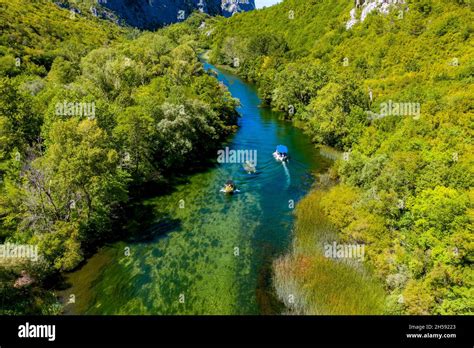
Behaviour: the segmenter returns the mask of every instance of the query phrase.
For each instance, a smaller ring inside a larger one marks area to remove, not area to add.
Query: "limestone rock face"
[[[192,12],[197,10],[212,15],[222,15],[228,17],[236,13],[255,9],[255,0],[97,0],[97,5],[112,11],[117,17],[129,25],[139,28],[146,29],[155,29],[165,25],[185,20]]]
[[[374,11],[378,11],[380,13],[385,14],[389,13],[392,8],[396,8],[400,10],[400,5],[406,4],[404,0],[355,0],[354,3],[355,7],[351,9],[350,14],[350,19],[346,23],[346,29],[351,29],[355,24],[359,22],[363,22],[370,13]],[[357,15],[360,13],[360,16]]]
[[[34,280],[24,269],[21,273],[21,277],[17,278],[14,284],[14,287],[17,288],[22,288],[30,285],[35,282],[34,281]]]
[[[221,4],[222,14],[225,16],[230,16],[236,13],[240,12],[249,11],[255,9],[255,4],[254,0],[221,0]]]

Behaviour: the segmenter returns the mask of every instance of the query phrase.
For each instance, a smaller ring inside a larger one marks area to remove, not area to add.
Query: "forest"
[[[0,295],[2,304],[0,314],[56,314],[62,310],[51,289],[55,286],[59,273],[76,267],[103,242],[118,238],[123,226],[135,224],[127,218],[126,210],[151,187],[163,185],[209,156],[223,138],[233,131],[237,116],[235,109],[237,102],[214,78],[205,73],[198,59],[196,33],[204,15],[195,15],[186,22],[154,33],[119,27],[106,21],[73,15],[50,2],[9,1],[0,2],[0,19],[2,30],[0,41],[0,176],[0,239],[2,243],[37,245],[42,258],[39,262],[19,262],[1,265]],[[23,271],[36,283],[31,287],[13,285]]]
[[[285,119],[304,129],[316,146],[331,146],[342,153],[326,174],[317,175],[312,191],[297,205],[293,242],[287,253],[273,261],[273,287],[288,314],[473,314],[474,302],[473,166],[474,44],[473,40],[474,6],[467,0],[411,0],[395,5],[386,15],[375,12],[348,28],[353,1],[287,0],[278,5],[225,18],[195,13],[184,22],[151,32],[138,30],[87,15],[77,15],[48,1],[0,0],[0,243],[36,244],[42,257],[38,263],[26,261],[0,265],[0,314],[60,314],[63,308],[53,291],[62,272],[73,270],[105,242],[118,239],[139,222],[130,218],[134,203],[151,191],[156,191],[205,162],[227,136],[236,130],[238,101],[204,68],[198,56],[206,51],[210,62],[228,69],[256,85],[264,104],[283,114]],[[358,279],[350,279],[351,264],[333,264],[324,259],[321,244],[330,240],[365,245],[365,260]],[[35,280],[32,287],[18,285],[21,278]],[[344,297],[353,297],[356,305],[344,306]],[[294,293],[301,300],[295,303],[287,300]]]

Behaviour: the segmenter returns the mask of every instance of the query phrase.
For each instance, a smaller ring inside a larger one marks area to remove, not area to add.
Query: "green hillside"
[[[135,219],[146,223],[140,206],[133,206],[148,191],[157,191],[179,174],[199,165],[233,129],[236,119],[236,102],[216,80],[204,72],[198,60],[194,34],[204,15],[193,16],[185,23],[154,33],[123,29],[110,22],[71,13],[47,1],[29,2],[18,0],[0,1],[0,19],[2,30],[0,47],[0,243],[38,245],[41,262],[21,261],[0,266],[0,282],[1,314],[56,314],[62,309],[50,289],[56,285],[58,272],[73,269],[105,242],[120,238],[123,230],[133,232],[141,228]],[[14,286],[15,282],[33,278],[34,284],[28,287]]]
[[[389,14],[372,13],[347,31],[346,27],[353,1],[285,0],[282,4],[266,9],[239,15],[214,25],[212,35],[205,37],[214,63],[231,65],[242,76],[256,83],[264,100],[274,108],[285,112],[288,119],[296,120],[317,143],[332,146],[346,152],[329,174],[337,185],[320,185],[298,207],[297,243],[288,255],[275,263],[276,289],[284,303],[289,282],[305,304],[298,312],[335,314],[335,309],[318,306],[318,291],[333,292],[339,288],[336,282],[328,291],[317,277],[321,251],[312,244],[326,236],[315,236],[314,226],[325,217],[339,242],[365,244],[366,266],[384,286],[387,297],[385,312],[416,314],[473,314],[473,190],[473,75],[474,71],[473,8],[468,2],[449,0],[412,0],[392,8]],[[300,259],[304,258],[314,273],[298,272]]]
[[[93,20],[80,15],[72,15],[70,11],[58,7],[50,1],[11,1],[1,0],[0,5],[0,24],[1,22],[0,51],[1,56],[0,67],[2,76],[14,76],[20,73],[29,73],[44,76],[49,70],[56,57],[63,57],[76,64],[92,49],[112,42],[124,34],[125,30],[117,26],[111,26],[109,21]],[[15,62],[18,57],[20,66]]]
[[[162,194],[189,172],[199,168],[215,154],[216,147],[235,129],[237,102],[215,78],[204,71],[197,55],[205,48],[212,63],[227,66],[257,86],[263,101],[307,132],[316,145],[328,145],[344,152],[327,174],[318,176],[313,191],[297,205],[293,247],[273,263],[275,293],[291,314],[474,314],[473,163],[474,47],[472,2],[457,0],[409,0],[392,8],[388,14],[374,12],[348,29],[353,0],[286,0],[277,6],[224,18],[210,18],[203,14],[193,14],[186,21],[152,33],[129,29],[92,16],[88,11],[89,2],[71,1],[83,12],[75,14],[48,1],[0,0],[0,243],[38,245],[41,262],[0,263],[0,314],[58,314],[62,309],[52,289],[58,287],[60,273],[76,268],[106,242],[125,239],[125,234],[142,233],[148,217],[140,202],[148,195]],[[324,244],[335,242],[365,246],[364,263],[331,262],[324,255]],[[18,282],[32,280],[31,286],[19,286]],[[360,19],[363,7],[351,12]]]

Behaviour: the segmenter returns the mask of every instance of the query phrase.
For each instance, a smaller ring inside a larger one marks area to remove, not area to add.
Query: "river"
[[[255,87],[231,74],[206,63],[204,68],[216,70],[218,79],[226,85],[232,95],[240,100],[239,130],[222,146],[230,149],[257,151],[257,172],[249,175],[239,163],[221,164],[190,176],[186,182],[178,185],[169,193],[146,200],[144,204],[153,210],[155,222],[151,228],[159,232],[156,237],[138,242],[119,242],[103,247],[79,269],[66,275],[70,287],[61,294],[71,302],[65,306],[66,313],[83,314],[266,314],[279,313],[278,303],[272,295],[271,280],[271,261],[286,251],[291,243],[291,234],[294,217],[292,213],[293,205],[309,191],[314,180],[313,173],[323,170],[327,163],[307,137],[290,123],[279,119],[279,114],[261,106]],[[287,164],[279,163],[271,156],[277,144],[287,144],[291,157]],[[233,179],[241,192],[231,196],[219,192],[227,179]]]

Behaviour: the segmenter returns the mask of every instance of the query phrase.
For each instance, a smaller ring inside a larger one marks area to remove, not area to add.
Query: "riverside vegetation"
[[[208,40],[213,63],[232,65],[237,73],[256,84],[263,99],[275,109],[286,113],[288,119],[297,121],[316,143],[332,146],[347,153],[337,161],[327,176],[336,181],[336,185],[319,185],[298,205],[293,247],[288,254],[274,262],[275,289],[291,312],[321,314],[344,313],[441,314],[472,314],[474,306],[473,268],[473,139],[472,135],[473,97],[473,8],[470,2],[443,0],[409,0],[404,4],[394,5],[388,14],[372,13],[362,22],[346,28],[353,2],[344,1],[309,1],[287,0],[281,4],[216,23]],[[366,262],[362,273],[374,275],[380,284],[353,278],[347,280],[347,264],[333,264],[323,257],[322,242],[327,240],[365,244]],[[420,106],[419,113],[382,112],[392,102]],[[387,297],[381,296],[380,285]]]
[[[127,207],[152,184],[167,183],[173,175],[193,165],[197,159],[208,157],[224,137],[231,133],[237,117],[235,99],[212,77],[205,73],[197,57],[197,47],[194,34],[204,15],[196,15],[188,21],[154,33],[119,27],[107,21],[72,14],[48,1],[33,2],[2,0],[0,4],[0,19],[2,30],[0,41],[0,173],[2,179],[0,189],[0,242],[37,245],[43,261],[30,263],[25,260],[1,267],[0,297],[2,314],[37,313],[50,314],[59,312],[62,308],[48,289],[54,286],[58,272],[73,269],[102,242],[120,237],[122,226],[132,227],[138,223],[127,215]],[[35,280],[34,286],[14,288],[14,281],[23,269]]]
[[[473,209],[472,87],[473,70],[472,5],[461,0],[409,0],[386,15],[373,13],[349,30],[345,27],[353,3],[348,1],[288,0],[274,7],[233,16],[230,20],[195,14],[186,21],[152,33],[123,28],[98,19],[75,16],[47,1],[27,3],[17,0],[1,1],[0,82],[0,171],[2,176],[0,202],[0,241],[37,244],[44,257],[43,262],[2,267],[0,290],[3,314],[60,312],[60,306],[49,290],[58,272],[75,268],[96,245],[117,237],[124,225],[133,226],[137,222],[120,219],[133,201],[152,183],[165,183],[190,160],[198,147],[205,157],[231,131],[236,119],[236,102],[216,80],[205,73],[196,57],[200,47],[209,49],[211,63],[233,66],[234,72],[257,85],[263,101],[303,127],[316,143],[332,146],[347,153],[326,174],[319,177],[314,190],[297,205],[292,249],[274,262],[274,287],[289,313],[322,314],[471,314],[474,307],[472,253],[474,242],[472,227]],[[338,263],[324,257],[323,243],[335,241],[366,244],[364,264]],[[391,102],[420,104],[419,114],[381,115],[381,106]],[[63,103],[93,103],[93,115],[78,115],[73,107],[70,112],[56,113],[57,105]],[[35,286],[17,289],[11,285],[24,268],[35,278]]]

